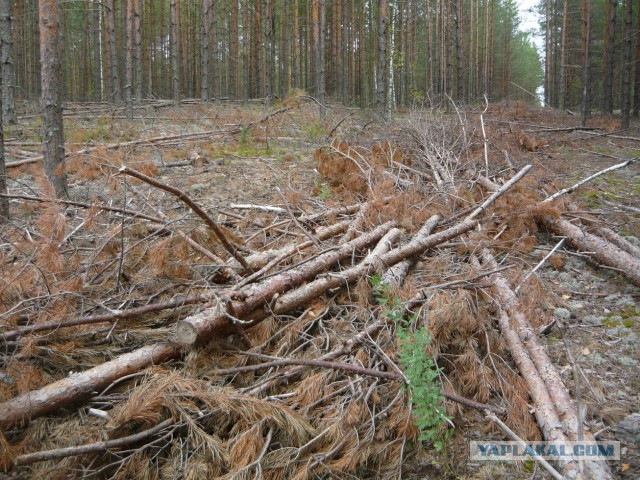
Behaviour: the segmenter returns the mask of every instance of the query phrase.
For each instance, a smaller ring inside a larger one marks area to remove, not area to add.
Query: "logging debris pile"
[[[565,219],[579,208],[567,195],[547,201],[559,188],[527,166],[511,164],[487,173],[483,153],[488,138],[456,114],[438,123],[415,116],[403,126],[406,138],[364,146],[336,140],[314,152],[318,171],[329,184],[316,184],[312,195],[301,189],[278,190],[271,205],[237,204],[213,211],[170,183],[156,179],[157,168],[100,168],[90,180],[110,185],[113,202],[56,202],[49,184],[40,179],[37,194],[22,192],[19,219],[2,228],[0,422],[0,468],[35,478],[107,477],[112,478],[397,478],[409,476],[408,465],[429,464],[429,451],[419,448],[421,434],[412,417],[426,407],[412,400],[399,351],[425,326],[431,334],[421,356],[437,365],[447,417],[434,436],[443,439],[448,428],[454,445],[466,442],[459,426],[491,417],[482,435],[498,434],[501,421],[523,439],[576,440],[583,433],[570,395],[538,340],[538,331],[560,328],[550,314],[551,297],[521,257],[557,235],[572,247],[589,253],[595,262],[615,268],[631,283],[640,286],[639,250],[614,233],[594,227],[585,213],[575,213],[573,223]],[[586,464],[590,478],[611,478],[607,465],[594,462]],[[574,463],[567,461],[556,466],[565,474],[580,476]],[[409,337],[395,335],[401,325],[409,329]],[[435,463],[425,471],[444,476]],[[562,262],[552,254],[547,262]]]

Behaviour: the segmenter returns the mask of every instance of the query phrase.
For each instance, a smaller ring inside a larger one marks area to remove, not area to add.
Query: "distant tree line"
[[[542,70],[537,54],[527,34],[519,32],[515,0],[109,0],[58,1],[63,55],[63,97],[68,101],[136,102],[146,98],[201,98],[205,100],[284,97],[291,89],[301,89],[318,98],[386,110],[418,100],[440,100],[446,96],[463,103],[481,101],[485,92],[491,100],[520,97],[535,100],[533,94],[542,82]],[[15,73],[10,83],[18,99],[37,99],[41,95],[38,0],[20,0],[13,4],[11,28]]]
[[[545,35],[545,77],[544,81],[545,103],[561,109],[571,108],[582,109],[583,119],[587,119],[593,110],[610,115],[616,110],[621,110],[623,126],[628,126],[630,113],[638,117],[640,106],[640,3],[636,0],[540,0],[539,9],[543,20],[541,27]]]

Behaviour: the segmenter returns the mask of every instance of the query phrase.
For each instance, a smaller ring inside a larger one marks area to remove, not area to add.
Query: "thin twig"
[[[525,442],[503,422],[493,414],[489,412],[486,412],[486,418],[493,422],[498,426],[511,438],[518,443],[521,447],[526,448],[527,446],[526,442]],[[533,453],[533,458],[539,462],[542,466],[548,472],[557,480],[564,480],[564,477],[543,458],[534,450]]]
[[[562,246],[566,239],[562,238],[554,247],[536,266],[522,281],[515,289],[514,292],[517,297],[522,287],[527,281],[537,270],[541,268],[548,259]]]

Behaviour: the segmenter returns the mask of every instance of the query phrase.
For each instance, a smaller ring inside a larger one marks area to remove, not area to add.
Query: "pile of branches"
[[[462,127],[456,152],[433,140],[433,132],[414,125],[411,155],[387,143],[366,149],[337,141],[317,151],[318,169],[332,184],[332,200],[279,192],[279,205],[234,205],[213,215],[178,188],[125,166],[115,172],[113,184],[122,200],[118,206],[54,200],[49,186],[41,184],[42,197],[19,196],[25,215],[35,219],[4,227],[2,241],[0,419],[0,468],[48,478],[95,476],[119,478],[311,478],[315,476],[400,478],[422,435],[414,422],[410,380],[405,376],[399,352],[398,318],[405,319],[413,330],[427,326],[432,340],[423,353],[441,368],[441,390],[451,424],[460,424],[466,415],[482,415],[517,439],[589,440],[565,385],[539,342],[536,329],[550,322],[542,312],[541,284],[517,262],[517,253],[533,249],[540,231],[562,236],[574,247],[589,252],[597,262],[617,268],[633,283],[640,286],[640,254],[612,231],[588,232],[589,226],[567,222],[561,214],[572,209],[572,202],[540,194],[543,188],[526,166],[505,179],[482,176],[468,153],[471,137]],[[564,458],[558,468],[569,477],[611,478],[607,465],[595,461],[582,465]],[[403,309],[391,312],[370,285],[375,275]],[[183,207],[168,214],[156,207],[165,193]],[[340,206],[347,197],[360,201]]]

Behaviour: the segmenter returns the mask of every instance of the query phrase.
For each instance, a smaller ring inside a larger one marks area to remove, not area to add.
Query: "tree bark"
[[[631,32],[632,20],[632,0],[625,0],[624,32],[623,37],[623,51],[622,74],[621,105],[622,115],[621,128],[625,129],[629,128],[630,122],[631,98],[631,74],[633,66],[631,61],[632,57],[632,36]],[[640,32],[636,32],[636,35],[640,35]]]
[[[126,0],[126,27],[126,36],[125,85],[125,98],[127,114],[127,118],[132,121],[133,117],[133,67],[134,45],[134,21],[133,17],[134,5],[133,6],[134,0]]]
[[[120,81],[117,50],[116,41],[116,31],[115,24],[116,20],[115,9],[115,4],[114,0],[106,0],[107,13],[106,17],[108,37],[108,58],[110,77],[110,98],[113,103],[120,103],[122,100],[122,96],[120,86]]]
[[[178,356],[181,350],[174,344],[161,343],[143,347],[132,352],[118,357],[108,362],[80,373],[76,373],[35,391],[28,392],[2,404],[0,411],[0,429],[4,431],[25,425],[31,420],[46,415],[66,406],[71,405],[88,398],[107,387],[116,380],[125,376],[139,371],[152,365],[162,363]]]
[[[209,11],[211,7],[211,0],[201,0],[201,10],[200,14],[201,20],[201,90],[201,99],[204,103],[210,100],[209,80],[210,63],[211,65],[210,52],[211,45],[210,38]]]
[[[232,0],[230,9],[229,32],[229,77],[228,94],[231,99],[235,99],[239,97],[238,82],[238,69],[239,65],[238,48],[239,35],[238,24],[238,0]]]
[[[249,74],[249,33],[250,29],[248,9],[248,0],[242,0],[242,74],[242,96],[243,102],[246,106],[250,93],[251,83],[248,76]]]
[[[640,114],[640,34],[637,32],[640,32],[640,6],[638,6],[637,19],[636,38],[635,61],[635,70],[634,103],[634,117],[638,117]]]
[[[3,122],[3,116],[0,114],[0,194],[7,194],[7,181],[5,157]],[[8,198],[4,197],[0,197],[0,224],[6,223],[10,220],[9,202]],[[2,64],[0,64],[0,81],[3,90],[4,88],[4,77],[2,74]],[[0,112],[2,111],[3,99],[1,94],[0,97]]]
[[[633,284],[640,287],[640,261],[629,254],[601,238],[583,231],[581,228],[563,219],[556,219],[545,216],[538,218],[538,221],[550,231],[555,234],[568,237],[567,241],[577,249],[589,252],[589,256],[595,259],[598,263],[618,270]]]
[[[388,90],[389,92],[388,67],[388,48],[387,43],[389,19],[388,4],[388,0],[378,0],[378,32],[377,37],[378,41],[377,56],[378,62],[376,72],[376,110],[383,118],[388,119],[389,115],[388,109],[389,105]]]
[[[134,96],[136,102],[141,102],[142,100],[143,71],[142,52],[142,42],[141,19],[141,0],[134,0],[133,17],[134,41],[133,49],[134,76],[135,80],[134,87]]]
[[[616,16],[617,0],[605,0],[605,32],[603,56],[602,71],[602,91],[601,108],[603,113],[608,114],[613,114],[613,83],[614,59]]]
[[[43,114],[43,131],[42,140],[45,172],[55,191],[57,198],[67,197],[67,178],[65,168],[65,159],[62,98],[62,53],[60,49],[59,12],[58,0],[39,0],[40,53],[41,57],[41,80],[42,88],[41,103]]]
[[[12,31],[12,24],[13,0],[0,0],[0,42],[1,56],[0,56],[2,84],[3,88],[2,93],[2,113],[4,124],[11,125],[17,123],[15,100],[14,81],[15,83]]]
[[[581,14],[582,18],[582,49],[583,61],[582,84],[581,120],[582,126],[586,126],[587,121],[591,115],[591,16],[591,0],[582,0]]]
[[[560,71],[560,80],[559,103],[559,110],[563,111],[566,107],[567,77],[567,42],[569,41],[567,29],[568,17],[569,0],[564,0],[562,25],[561,40]]]
[[[178,55],[178,23],[177,0],[170,0],[170,25],[171,64],[172,86],[173,99],[176,106],[181,100],[180,84],[179,60]]]

